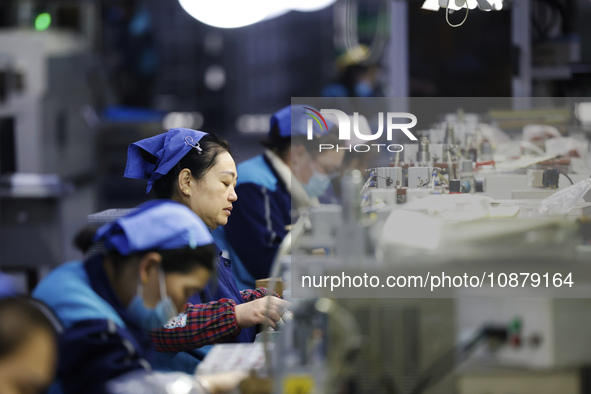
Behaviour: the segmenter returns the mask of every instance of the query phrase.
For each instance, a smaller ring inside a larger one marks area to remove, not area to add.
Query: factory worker
[[[228,143],[216,135],[183,128],[177,128],[156,136],[131,144],[128,150],[128,159],[125,174],[126,178],[147,179],[147,192],[153,189],[157,198],[168,198],[184,204],[200,217],[211,230],[226,224],[231,215],[236,214],[233,205],[238,199],[234,189],[237,177],[235,164]],[[257,331],[257,325],[264,324],[274,327],[288,307],[288,303],[276,297],[264,298],[268,293],[265,288],[239,291],[233,277],[230,260],[223,258],[218,249],[216,279],[204,291],[191,296],[183,314],[163,328],[151,332],[151,336],[157,347],[160,369],[192,371],[208,350],[203,346],[223,342],[253,342]]]
[[[42,308],[38,303],[27,298],[6,297],[4,292],[4,297],[0,299],[0,394],[39,394],[44,392],[53,381],[57,362],[57,350],[56,333],[50,319],[43,313]]]
[[[364,45],[359,45],[348,50],[336,59],[336,65],[338,73],[337,81],[324,87],[319,96],[326,97],[380,97],[384,96],[383,91],[379,83],[379,66],[371,64],[365,64],[370,54],[369,48]]]
[[[52,271],[34,290],[33,296],[45,302],[54,312],[64,328],[59,340],[58,380],[49,393],[148,392],[147,386],[154,387],[150,392],[173,393],[163,388],[174,386],[174,379],[181,379],[186,387],[193,387],[194,393],[205,392],[204,387],[212,383],[184,374],[152,374],[153,346],[142,324],[144,320],[143,302],[137,303],[138,295],[156,302],[156,309],[164,310],[168,318],[175,316],[182,307],[189,295],[203,288],[210,277],[214,259],[213,238],[203,222],[183,205],[167,200],[157,200],[141,205],[131,213],[99,228],[94,238],[95,242],[102,244],[106,252],[92,254],[83,261],[67,263]],[[120,389],[132,386],[132,390]]]
[[[271,118],[268,139],[264,144],[267,149],[260,155],[241,163],[238,167],[238,180],[235,192],[241,197],[235,202],[232,217],[226,226],[221,230],[214,232],[214,237],[223,250],[227,250],[232,261],[234,274],[240,288],[252,287],[256,280],[269,277],[272,263],[279,246],[286,235],[291,221],[291,209],[305,208],[318,203],[318,198],[326,193],[331,184],[331,175],[339,171],[344,155],[344,151],[331,150],[318,152],[320,143],[337,144],[335,133],[329,133],[333,125],[329,122],[321,128],[316,122],[312,122],[315,139],[307,141],[307,122],[311,111],[300,105],[286,107],[276,112]]]

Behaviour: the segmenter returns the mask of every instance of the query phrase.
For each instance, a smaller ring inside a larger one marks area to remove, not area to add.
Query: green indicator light
[[[521,331],[522,323],[520,319],[516,318],[514,319],[513,319],[509,325],[509,329],[510,333],[517,333]]]
[[[37,31],[41,31],[45,30],[50,26],[51,22],[51,18],[50,14],[46,13],[41,13],[36,17],[35,22],[35,28]]]

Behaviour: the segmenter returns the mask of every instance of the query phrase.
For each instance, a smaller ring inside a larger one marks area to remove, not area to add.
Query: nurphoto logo
[[[314,136],[313,126],[314,120],[318,125],[321,132],[324,128],[328,133],[328,125],[323,115],[333,115],[337,120],[339,136],[339,140],[344,141],[351,141],[353,131],[354,139],[358,141],[374,141],[382,137],[384,133],[384,123],[386,123],[386,137],[388,141],[392,141],[394,131],[401,131],[412,141],[418,141],[417,137],[409,130],[417,124],[417,117],[411,113],[399,112],[378,113],[378,130],[374,133],[363,133],[361,129],[370,129],[366,119],[357,112],[354,112],[352,118],[344,112],[336,109],[321,109],[320,112],[308,107],[304,107],[311,112],[304,112],[310,116],[307,125],[307,139],[312,140],[319,135]],[[375,148],[379,152],[381,147],[385,147],[389,152],[402,152],[403,146],[399,144],[349,144],[345,145],[323,144],[319,144],[319,152],[327,150],[334,150],[338,151],[343,150],[359,152],[367,152]],[[400,119],[407,119],[411,122],[402,123],[398,123]],[[360,127],[360,118],[366,126],[367,127]]]

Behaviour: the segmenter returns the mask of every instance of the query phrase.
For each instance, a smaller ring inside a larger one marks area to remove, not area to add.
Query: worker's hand
[[[225,373],[220,373],[201,375],[198,378],[204,386],[212,394],[219,394],[230,393],[235,392],[235,390],[243,379],[248,375],[244,372],[223,372]]]
[[[240,328],[249,328],[259,324],[267,324],[274,329],[277,327],[276,323],[280,320],[283,314],[290,309],[290,303],[286,301],[273,296],[268,296],[263,298],[244,303],[236,306],[235,310],[237,323]]]

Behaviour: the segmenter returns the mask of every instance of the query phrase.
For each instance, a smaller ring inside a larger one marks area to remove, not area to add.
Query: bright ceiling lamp
[[[503,0],[488,0],[491,4],[493,9],[497,11],[502,10],[503,6]]]
[[[426,10],[433,11],[437,11],[440,9],[439,2],[438,0],[425,0],[421,8]]]
[[[276,1],[268,0],[253,0],[249,1],[239,0],[179,0],[179,3],[186,12],[196,19],[204,23],[215,27],[226,28],[237,28],[253,24],[263,20],[269,15],[277,13],[278,7]]]
[[[308,12],[312,12],[321,10],[330,6],[336,2],[336,0],[294,0],[296,1],[291,1],[289,7],[291,10]]]
[[[269,12],[265,18],[265,20],[267,20],[275,18],[283,15],[291,11],[290,9],[286,8],[278,8],[276,7],[275,9]]]
[[[481,10],[487,11],[496,10],[501,10],[503,7],[503,0],[425,0],[421,8],[430,11],[437,11],[441,8],[444,8],[446,13],[446,22],[452,27],[459,27],[463,25],[466,20],[468,15],[468,11],[477,7]],[[466,11],[463,21],[458,24],[452,24],[449,20],[449,14],[455,11],[461,10],[463,7]]]
[[[293,10],[305,12],[313,12],[323,9],[332,5],[337,0],[291,0],[287,1],[267,0],[178,0],[184,10],[196,19],[204,23],[215,27],[224,28],[236,28],[250,25],[265,20],[271,19],[280,16]]]
[[[477,7],[482,10],[486,11],[495,10],[501,10],[503,7],[503,0],[425,0],[421,8],[426,10],[437,11],[441,8],[448,8],[452,10],[459,10],[462,8],[466,8],[473,9]]]

